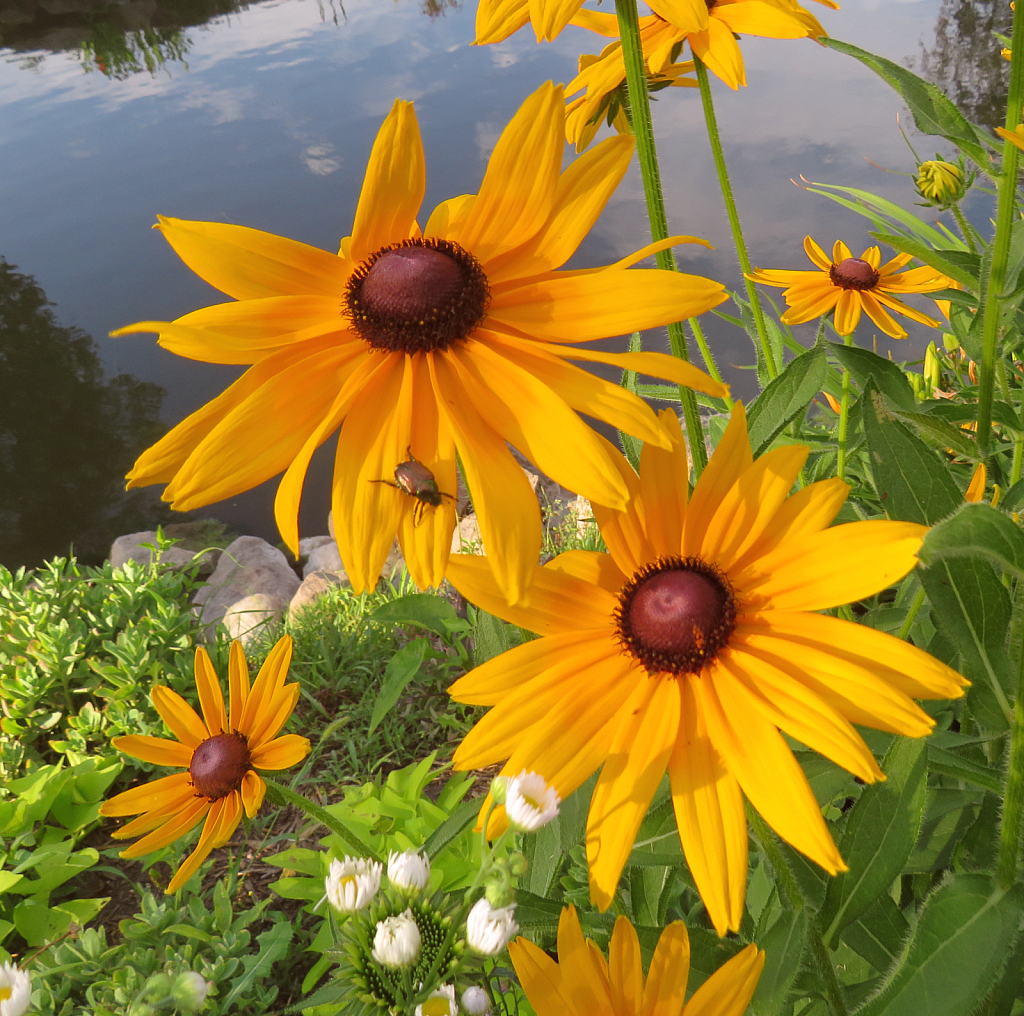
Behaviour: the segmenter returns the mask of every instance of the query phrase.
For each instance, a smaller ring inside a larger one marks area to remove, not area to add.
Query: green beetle
[[[411,445],[407,450],[408,459],[396,465],[394,472],[394,481],[383,479],[371,481],[377,483],[384,483],[416,499],[418,503],[414,510],[414,524],[419,525],[427,506],[434,508],[441,506],[444,497],[455,501],[454,496],[439,490],[433,474],[430,469],[411,454]]]

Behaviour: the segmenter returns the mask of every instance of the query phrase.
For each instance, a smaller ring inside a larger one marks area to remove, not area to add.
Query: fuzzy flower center
[[[633,656],[651,673],[669,672],[678,676],[687,673],[698,673],[727,643],[735,627],[736,601],[727,579],[717,568],[698,558],[665,557],[638,571],[622,589],[616,616],[619,640],[626,652]]]
[[[204,741],[193,752],[189,770],[197,795],[216,801],[240,789],[244,776],[251,768],[251,755],[246,737],[236,732],[219,734]]]
[[[12,992],[12,988],[9,986],[0,987],[0,1001],[5,1001],[11,998]]]
[[[878,282],[881,275],[865,260],[851,257],[831,266],[829,275],[833,284],[844,289],[861,290],[872,289]]]
[[[406,239],[382,248],[360,264],[349,280],[345,301],[353,328],[372,348],[409,353],[446,349],[454,342],[466,338],[485,316],[490,296],[486,278],[478,261],[458,244],[436,238]]]

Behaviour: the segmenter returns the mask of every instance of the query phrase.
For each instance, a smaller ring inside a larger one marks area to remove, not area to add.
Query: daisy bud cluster
[[[426,888],[430,878],[430,859],[424,854],[413,851],[406,851],[400,853],[392,852],[389,856],[387,872],[389,882],[397,889],[412,892],[418,892]]]
[[[422,939],[418,926],[411,910],[407,908],[402,914],[386,918],[377,923],[374,937],[372,954],[374,959],[383,966],[394,969],[401,969],[412,965],[420,955]]]
[[[0,967],[0,1016],[22,1016],[29,1008],[31,997],[31,979],[28,973],[9,963],[2,963]]]
[[[325,882],[327,898],[334,908],[343,913],[352,913],[363,910],[371,903],[379,890],[382,872],[381,864],[362,858],[352,858],[346,855],[343,861],[333,859]]]

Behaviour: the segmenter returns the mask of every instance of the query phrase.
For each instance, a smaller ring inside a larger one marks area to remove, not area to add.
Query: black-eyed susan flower
[[[726,299],[725,287],[704,278],[656,269],[625,270],[644,257],[684,238],[670,238],[602,269],[557,272],[590,229],[630,162],[632,138],[609,138],[561,171],[565,131],[562,89],[547,83],[530,96],[502,134],[492,154],[479,193],[444,201],[420,229],[417,219],[425,188],[424,155],[412,103],[396,102],[373,147],[353,227],[338,255],[237,225],[161,219],[159,227],[181,258],[207,281],[235,299],[170,322],[139,322],[115,333],[158,331],[163,347],[198,360],[254,364],[238,381],[144,452],[129,475],[132,486],[166,482],[163,498],[182,511],[230,497],[283,472],[274,510],[285,543],[297,553],[299,498],[312,453],[339,427],[333,489],[334,524],[342,560],[356,592],[374,587],[397,532],[413,579],[425,589],[443,578],[455,523],[456,461],[460,459],[492,564],[513,599],[519,596],[542,542],[540,515],[529,481],[507,446],[513,445],[556,481],[598,503],[621,508],[627,493],[612,464],[613,447],[578,417],[580,411],[655,444],[664,440],[653,413],[638,397],[567,362],[571,359],[612,363],[720,395],[725,389],[693,366],[662,353],[608,353],[568,345],[654,327],[702,313]],[[416,465],[415,490],[433,492],[429,508],[410,487],[391,481],[397,467]]]
[[[747,277],[758,283],[786,288],[783,294],[789,308],[780,320],[789,325],[804,323],[834,310],[833,324],[840,335],[850,335],[856,328],[863,312],[886,334],[897,339],[907,338],[907,333],[888,312],[888,308],[916,322],[938,328],[939,322],[904,303],[891,294],[926,293],[948,288],[951,280],[929,266],[901,271],[912,259],[912,255],[903,253],[881,265],[879,247],[870,247],[857,259],[842,241],[836,241],[830,259],[809,235],[804,242],[805,253],[819,271],[766,270],[757,268]]]
[[[643,971],[639,938],[628,917],[618,916],[611,937],[608,960],[594,942],[584,938],[575,908],[567,907],[561,913],[558,930],[557,962],[530,941],[521,937],[509,944],[509,953],[527,998],[539,1016],[727,1016],[741,1016],[746,1011],[764,966],[765,953],[751,943],[721,966],[685,1001],[690,962],[690,947],[686,925],[679,921],[671,923],[660,934],[646,978]]]
[[[684,43],[689,43],[691,53],[701,59],[713,73],[733,89],[746,85],[744,64],[737,36],[743,34],[781,39],[818,38],[827,34],[818,21],[794,0],[715,0],[708,4],[681,3],[676,0],[657,0],[648,4],[655,13],[639,19],[642,50],[647,64],[648,75],[667,75],[673,67],[687,68],[674,62]],[[620,47],[608,46],[601,56],[601,65],[586,68],[588,97],[615,79],[625,81],[625,68]],[[619,35],[616,15],[583,9],[573,17],[572,23],[612,39]],[[570,95],[584,86],[578,77],[566,90]],[[686,78],[672,83],[687,84]]]
[[[673,449],[644,445],[639,477],[623,459],[618,468],[632,495],[625,513],[592,506],[609,553],[572,550],[535,569],[529,607],[509,606],[481,558],[453,556],[448,577],[469,602],[542,636],[492,659],[455,682],[449,691],[457,701],[492,707],[467,735],[455,753],[455,767],[469,770],[505,760],[502,775],[535,770],[564,798],[601,768],[590,805],[586,842],[592,900],[603,910],[613,902],[620,875],[657,786],[668,771],[682,848],[717,932],[739,929],[748,869],[744,795],[783,839],[832,874],[845,868],[803,771],[784,740],[781,730],[869,783],[883,776],[853,723],[915,737],[928,734],[934,722],[912,699],[961,696],[962,677],[918,648],[880,631],[819,612],[881,591],[913,569],[926,527],[906,522],[866,520],[828,528],[849,493],[847,483],[829,478],[789,495],[808,454],[807,446],[782,446],[753,461],[743,409],[738,404],[721,441],[690,496],[688,462],[677,418],[667,409],[662,415]],[[493,811],[490,835],[504,826],[500,808]]]
[[[298,683],[284,684],[292,652],[292,639],[286,635],[273,647],[251,687],[242,645],[235,641],[231,646],[229,662],[229,703],[226,709],[220,684],[206,649],[198,647],[195,658],[195,678],[203,718],[175,690],[157,684],[152,690],[152,703],[177,740],[137,735],[115,738],[112,745],[126,754],[155,765],[178,767],[186,770],[125,791],[101,805],[100,814],[113,817],[139,815],[112,834],[115,839],[143,836],[120,854],[127,858],[139,857],[173,843],[206,819],[196,849],[180,866],[165,891],[172,894],[192,876],[213,849],[227,843],[237,827],[243,814],[254,818],[266,794],[266,784],[255,770],[282,770],[297,763],[309,753],[309,739],[295,734],[277,735],[293,711],[299,692]]]

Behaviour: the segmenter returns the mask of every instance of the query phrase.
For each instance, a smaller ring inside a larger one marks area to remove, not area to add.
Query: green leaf
[[[172,934],[179,935],[185,938],[198,940],[206,943],[210,943],[214,941],[213,936],[203,930],[190,925],[180,923],[171,925],[162,931],[163,936]]]
[[[375,701],[367,731],[367,737],[374,731],[390,710],[396,703],[407,686],[418,673],[430,644],[425,638],[417,638],[399,649],[388,663],[381,685],[380,691]]]
[[[987,559],[999,570],[1010,572],[1019,578],[1024,577],[1024,533],[1005,513],[984,503],[965,503],[953,516],[937,525],[928,532],[918,554],[919,559],[926,568],[941,559],[959,557],[977,557]]]
[[[557,927],[563,906],[561,902],[543,897],[520,888],[515,890],[516,902],[516,910],[515,915],[517,923],[523,928],[537,928],[544,929]]]
[[[929,743],[928,750],[929,769],[934,772],[966,781],[998,794],[1003,794],[1004,782],[1001,773]]]
[[[889,973],[878,995],[858,1011],[857,1016],[964,1016],[975,1011],[995,981],[1014,942],[1024,910],[1024,889],[1018,885],[1006,892],[994,891],[993,880],[986,874],[956,874],[927,899],[895,968]]]
[[[482,610],[478,610],[473,630],[473,665],[477,666],[522,643],[522,633],[520,627],[508,623]]]
[[[940,451],[951,449],[958,455],[971,460],[976,460],[979,456],[977,444],[960,428],[953,426],[936,416],[922,413],[914,413],[892,410],[893,416],[902,422],[909,424],[927,444]]]
[[[917,571],[938,620],[937,627],[959,652],[963,661],[962,674],[974,683],[968,694],[968,700],[977,719],[988,729],[1003,730],[1008,727],[1012,715],[1008,701],[1013,685],[1014,675],[1005,646],[1011,611],[1010,600],[1006,589],[989,563],[975,555],[950,561],[942,560]]]
[[[423,845],[422,850],[431,858],[436,857],[442,850],[465,830],[474,824],[483,800],[479,798],[472,798],[461,802],[452,814],[429,835]]]
[[[234,980],[232,989],[220,1004],[222,1012],[230,1012],[232,1004],[256,982],[257,978],[268,979],[272,965],[286,956],[293,934],[292,925],[286,920],[280,920],[269,929],[257,936],[258,949],[252,954],[241,957],[245,972],[241,977]]]
[[[987,139],[982,131],[970,123],[938,87],[924,80],[898,64],[849,44],[833,38],[821,38],[821,42],[828,47],[856,58],[881,77],[902,96],[910,109],[916,126],[922,133],[945,137],[957,146],[977,164],[982,171],[992,174],[992,165],[985,143]]]
[[[827,370],[827,362],[824,347],[817,346],[795,358],[774,378],[748,408],[748,428],[751,446],[756,457],[769,444],[790,421],[802,415],[824,382]]]
[[[385,603],[367,616],[366,621],[420,626],[445,638],[449,633],[452,623],[459,621],[455,608],[446,600],[436,595],[428,593],[417,593],[407,595]]]
[[[927,747],[923,739],[896,738],[882,765],[888,779],[868,786],[850,812],[839,850],[850,868],[829,881],[820,917],[826,943],[835,946],[842,928],[865,913],[900,874],[918,838],[925,806],[927,783]]]
[[[758,944],[766,953],[765,965],[750,1004],[750,1010],[754,1016],[777,1016],[783,1012],[789,992],[797,977],[806,945],[807,931],[807,919],[806,910],[784,912]]]
[[[890,896],[882,894],[862,916],[844,928],[840,936],[841,940],[882,973],[889,969],[900,952],[909,927],[908,922]]]
[[[0,893],[5,892],[25,877],[22,874],[0,870]]]
[[[981,259],[979,254],[969,251],[942,249],[937,250],[925,244],[907,237],[881,232],[875,232],[871,234],[875,239],[900,251],[911,255],[957,281],[970,290],[978,291],[981,266]]]
[[[854,346],[848,346],[836,343],[828,343],[827,348],[850,373],[862,388],[866,388],[869,381],[873,381],[876,387],[888,401],[893,408],[908,412],[914,412],[917,408],[916,398],[908,380],[901,369],[889,360],[864,349]]]
[[[890,412],[873,382],[868,382],[862,401],[862,415],[874,484],[885,511],[890,518],[930,525],[950,514],[963,503],[962,494],[950,475],[945,463]]]

